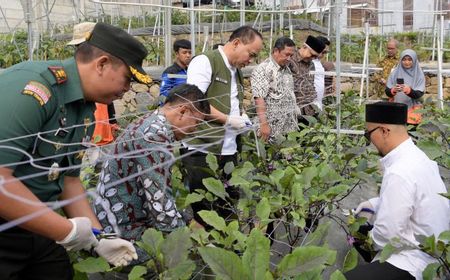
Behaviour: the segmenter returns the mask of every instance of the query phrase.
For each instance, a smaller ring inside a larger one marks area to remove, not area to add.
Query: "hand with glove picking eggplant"
[[[91,221],[85,217],[77,217],[68,220],[73,224],[72,229],[64,239],[56,242],[64,247],[68,251],[90,250],[93,247],[98,255],[106,259],[111,264],[115,266],[127,266],[133,259],[137,259],[137,253],[132,243],[123,239],[119,238],[101,239],[99,242],[93,232]]]
[[[248,116],[246,115],[248,114],[243,113],[241,116],[237,115],[229,115],[225,124],[226,126],[230,126],[235,129],[242,129],[246,127],[250,127],[253,125]]]

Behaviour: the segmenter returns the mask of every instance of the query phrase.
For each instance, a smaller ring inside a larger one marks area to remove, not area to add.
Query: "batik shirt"
[[[294,92],[296,97],[296,101],[298,106],[301,110],[303,115],[314,115],[315,111],[313,107],[308,105],[313,104],[317,96],[314,84],[314,75],[310,75],[310,71],[314,71],[314,65],[311,60],[311,62],[307,62],[303,61],[298,52],[295,52],[288,65],[293,75],[294,83]]]
[[[113,152],[103,165],[97,189],[97,197],[94,204],[96,214],[106,233],[115,232],[114,226],[117,225],[121,237],[130,241],[140,240],[143,233],[147,228],[154,228],[161,231],[170,231],[178,227],[184,226],[185,222],[176,207],[171,188],[171,163],[174,158],[171,145],[175,140],[172,129],[164,115],[156,111],[129,125],[123,134],[116,139]],[[144,251],[137,249],[140,262],[148,259]]]
[[[377,95],[384,96],[385,84],[381,84],[379,81],[382,79],[387,80],[392,70],[397,64],[399,60],[398,56],[397,55],[393,57],[391,57],[387,56],[377,63],[377,67],[381,67],[383,69],[380,71],[375,73],[373,77],[375,83],[374,90],[374,91]]]
[[[297,118],[295,113],[296,107],[293,80],[291,71],[286,67],[281,67],[270,57],[257,66],[252,73],[251,79],[252,93],[255,98],[263,98],[266,106],[266,117],[271,130],[270,140],[273,140],[278,135],[297,130],[298,129]]]

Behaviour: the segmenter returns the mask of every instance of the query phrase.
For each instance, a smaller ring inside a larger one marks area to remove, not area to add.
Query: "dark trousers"
[[[0,279],[5,280],[73,280],[73,270],[67,253],[65,249],[51,240],[17,227],[0,232]],[[3,220],[0,224],[4,223]]]
[[[207,190],[203,184],[202,179],[213,176],[203,169],[208,168],[208,165],[206,159],[207,154],[199,152],[188,151],[187,149],[183,149],[179,152],[183,155],[190,152],[191,154],[182,158],[182,162],[184,169],[185,180],[189,187],[191,194],[196,189],[200,189]],[[229,207],[230,200],[225,201],[219,198],[215,202],[210,202],[205,199],[201,201],[191,204],[192,209],[193,211],[194,219],[208,229],[211,228],[199,217],[198,212],[202,210],[215,210],[218,214],[220,216],[226,220],[228,220],[234,216],[234,211]],[[237,163],[237,154],[232,155],[227,155],[223,156],[219,155],[216,156],[219,167],[219,170],[223,170],[226,163],[233,162],[236,167]],[[231,199],[239,199],[239,189],[229,186],[225,188]],[[221,179],[228,180],[230,176],[226,176]]]
[[[375,261],[375,262],[365,265],[358,266],[354,269],[344,274],[347,280],[381,280],[414,280],[415,278],[405,270],[402,270],[394,266],[387,262],[381,263],[379,261]]]

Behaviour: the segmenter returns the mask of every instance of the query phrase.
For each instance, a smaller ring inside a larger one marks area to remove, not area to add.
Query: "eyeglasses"
[[[364,137],[370,142],[371,138],[371,134],[376,130],[382,127],[380,126],[377,127],[369,131],[367,131],[364,133]]]

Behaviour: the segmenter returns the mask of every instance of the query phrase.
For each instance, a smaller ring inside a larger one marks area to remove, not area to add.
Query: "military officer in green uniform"
[[[386,87],[386,82],[393,68],[399,61],[398,54],[398,41],[394,39],[390,39],[387,44],[387,53],[385,57],[377,63],[377,67],[383,68],[380,72],[375,73],[374,78],[374,92],[376,95],[376,97],[384,96],[384,91]]]
[[[77,50],[74,58],[62,61],[24,62],[7,69],[0,76],[0,84],[2,100],[0,104],[0,118],[4,124],[0,128],[0,279],[72,279],[73,271],[66,251],[88,250],[93,249],[114,266],[126,265],[137,256],[132,244],[120,238],[98,240],[94,234],[102,231],[101,227],[89,204],[79,177],[79,172],[84,145],[89,143],[93,128],[94,102],[109,104],[129,89],[131,78],[146,84],[150,79],[142,68],[142,62],[147,54],[145,47],[122,29],[98,22],[92,32],[86,34],[86,41]],[[54,211],[62,207],[65,217]]]

